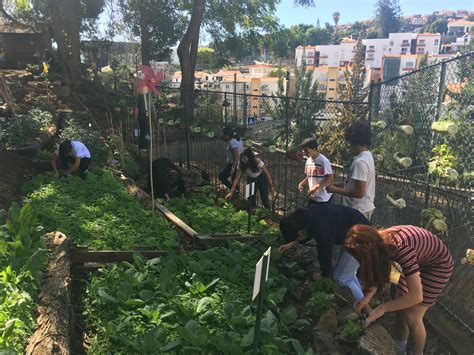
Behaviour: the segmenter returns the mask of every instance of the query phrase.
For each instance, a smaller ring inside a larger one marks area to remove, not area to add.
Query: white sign
[[[137,137],[139,136],[139,129],[134,129],[134,136]]]
[[[251,183],[246,185],[245,196],[246,199],[255,194],[255,182],[253,182]]]
[[[256,297],[260,291],[262,279],[262,273],[264,260],[265,260],[266,266],[266,273],[264,282],[265,281],[269,280],[268,279],[270,260],[271,247],[269,247],[265,252],[256,265],[254,280],[252,299],[252,302]]]

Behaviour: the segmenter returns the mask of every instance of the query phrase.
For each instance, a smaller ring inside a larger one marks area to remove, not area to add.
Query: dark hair
[[[304,140],[303,141],[300,146],[301,146],[302,149],[318,149],[318,144],[316,139],[314,138],[308,138]]]
[[[223,135],[233,138],[237,139],[235,140],[240,140],[240,138],[237,133],[234,129],[228,126],[225,126],[223,129]]]
[[[349,253],[357,259],[360,265],[358,273],[359,277],[364,282],[366,289],[373,287],[377,287],[378,291],[383,290],[385,283],[389,281],[392,262],[396,253],[396,246],[389,236],[397,231],[384,230],[378,231],[376,228],[366,225],[359,224],[354,226],[349,230],[344,246]]]
[[[70,140],[66,140],[59,144],[59,155],[60,157],[64,157],[70,153],[72,149],[72,144]]]
[[[248,167],[253,173],[257,173],[259,170],[254,153],[250,147],[247,147],[241,154],[241,156],[245,156],[248,158],[248,162],[245,164],[241,163],[240,167],[242,171],[245,171]]]
[[[299,231],[303,230],[305,227],[305,217],[307,210],[306,208],[298,208],[287,216],[281,219],[279,226],[283,239],[287,242],[291,242],[296,240]]]
[[[345,132],[345,140],[349,142],[352,145],[370,146],[371,142],[372,135],[370,127],[367,123],[359,121],[352,124]]]
[[[180,176],[179,172],[173,169],[169,169],[171,170],[168,170],[166,177],[168,181],[169,184],[174,184],[179,180]]]

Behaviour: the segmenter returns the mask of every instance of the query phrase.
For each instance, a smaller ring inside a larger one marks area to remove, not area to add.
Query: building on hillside
[[[460,20],[456,20],[458,21],[454,21],[448,22],[448,36],[450,36],[461,37],[467,33],[474,32],[474,21]]]
[[[457,39],[453,42],[447,43],[441,45],[441,49],[440,53],[445,54],[453,54],[458,53],[463,50],[463,49],[469,45],[473,37],[472,33],[466,33],[462,37],[456,38]]]
[[[0,66],[3,68],[12,68],[16,69],[25,68],[27,64],[38,64],[45,56],[45,51],[52,49],[50,34],[46,31],[35,28],[29,25],[14,24],[0,18]]]
[[[248,73],[250,77],[255,77],[253,78],[262,77],[269,77],[273,69],[273,64],[263,63],[256,63],[256,64],[248,66]]]
[[[422,54],[386,54],[383,58],[382,82],[400,76],[409,72],[417,69],[423,56]]]
[[[389,43],[388,54],[420,54],[439,54],[441,36],[439,33],[435,34],[429,33],[391,33],[389,36]]]

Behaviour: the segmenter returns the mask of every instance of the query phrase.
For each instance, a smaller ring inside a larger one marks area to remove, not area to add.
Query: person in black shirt
[[[185,184],[179,171],[169,158],[160,158],[153,161],[152,165],[154,196],[156,198],[164,198],[167,200],[174,197],[182,197],[185,191]],[[148,177],[148,190],[151,191],[151,179]]]
[[[283,253],[290,249],[298,243],[307,241],[311,238],[315,239],[317,244],[318,260],[320,264],[321,272],[321,277],[329,277],[331,272],[333,249],[334,245],[342,245],[344,242],[350,229],[355,225],[359,224],[370,225],[369,220],[357,210],[342,205],[326,204],[315,204],[305,208],[300,208],[282,219],[280,223],[280,230],[283,238],[287,243],[280,246],[279,251]],[[336,283],[349,287],[356,301],[364,297],[363,291],[356,275],[359,264],[356,259],[349,254],[344,248],[341,248],[334,272],[333,277]]]

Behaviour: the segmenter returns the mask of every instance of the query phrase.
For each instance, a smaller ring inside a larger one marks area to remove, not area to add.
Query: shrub
[[[321,278],[314,283],[313,288],[313,293],[320,292],[322,292],[328,294],[334,294],[336,288],[336,284],[334,282],[331,278]]]
[[[349,321],[344,327],[342,333],[343,337],[347,340],[353,342],[357,342],[362,335],[364,334],[364,330],[363,327],[360,322],[354,321]]]
[[[4,133],[7,146],[16,146],[23,145],[31,141],[38,136],[41,131],[46,129],[54,122],[51,113],[38,108],[34,108],[25,115],[18,115],[17,119],[4,129]]]

